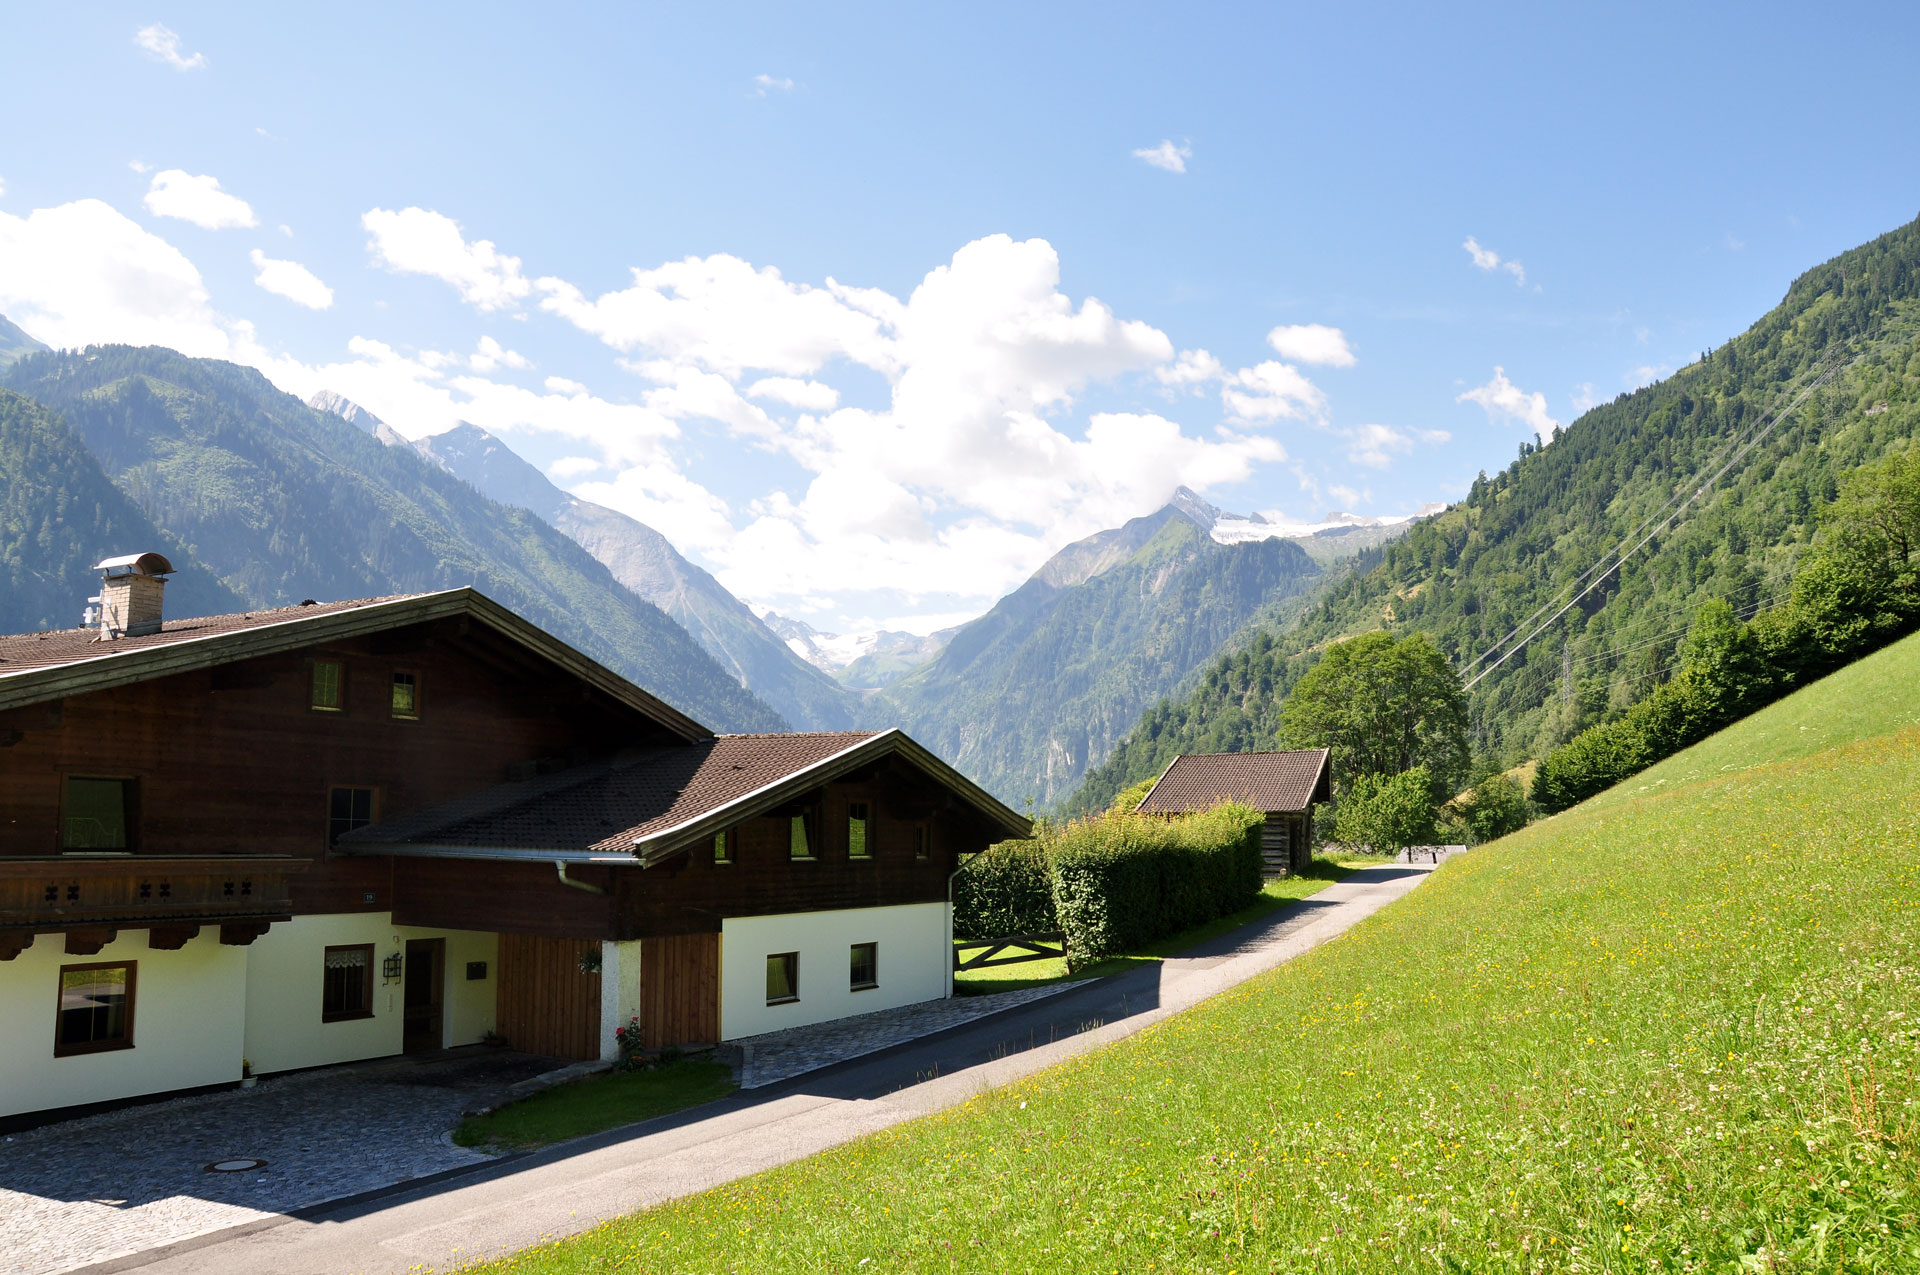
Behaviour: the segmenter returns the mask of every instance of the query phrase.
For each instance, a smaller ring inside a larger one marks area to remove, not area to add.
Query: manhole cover
[[[208,1164],[204,1169],[209,1172],[230,1173],[257,1170],[264,1167],[266,1162],[260,1159],[240,1158],[224,1160]]]

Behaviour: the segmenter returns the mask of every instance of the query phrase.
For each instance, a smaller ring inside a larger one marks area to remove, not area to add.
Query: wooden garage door
[[[581,971],[582,960],[599,953],[597,942],[501,934],[499,944],[497,1029],[513,1049],[547,1056],[585,1060],[600,1057],[601,975]]]
[[[719,1038],[719,933],[643,938],[641,946],[641,1015],[643,1044],[648,1048],[695,1043],[717,1043]]]

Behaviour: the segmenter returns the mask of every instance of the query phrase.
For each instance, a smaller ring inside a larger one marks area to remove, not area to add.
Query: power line
[[[1557,620],[1662,531],[1668,528],[1697,500],[1703,496],[1808,397],[1829,382],[1843,368],[1830,353],[1823,361],[1825,365],[1818,375],[1804,386],[1785,406],[1767,417],[1716,471],[1697,486],[1663,517],[1656,513],[1660,524],[1646,531],[1653,519],[1643,522],[1628,538],[1644,529],[1647,533],[1623,552],[1617,549],[1601,559],[1580,579],[1592,579],[1524,638],[1466,683],[1463,689],[1470,690]],[[1514,636],[1510,633],[1466,667],[1471,668],[1485,659]],[[1512,632],[1517,632],[1534,618],[1530,617]],[[1550,602],[1533,612],[1537,617]],[[1667,503],[1671,507],[1679,493]]]

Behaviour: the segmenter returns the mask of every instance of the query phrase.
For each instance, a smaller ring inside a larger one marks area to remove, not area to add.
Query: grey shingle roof
[[[573,855],[632,854],[637,841],[709,815],[876,737],[884,732],[817,732],[809,733],[727,735],[679,747],[642,750],[524,782],[494,786],[422,813],[363,828],[341,839],[344,847],[429,845],[449,848],[523,850]]]
[[[1297,812],[1330,797],[1328,749],[1270,752],[1203,754],[1185,754],[1178,756],[1140,805],[1141,813],[1158,814],[1188,813],[1207,809],[1229,799],[1266,812]]]

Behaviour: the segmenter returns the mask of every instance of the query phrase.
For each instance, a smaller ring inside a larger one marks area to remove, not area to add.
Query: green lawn
[[[1111,975],[1140,965],[1154,963],[1248,923],[1326,888],[1365,864],[1316,857],[1306,872],[1266,883],[1256,901],[1244,909],[1154,943],[1139,952],[1119,955],[1070,974],[1063,958],[1056,958],[957,972],[953,984],[956,996],[982,995]]]
[[[641,1121],[723,1097],[736,1088],[729,1067],[712,1061],[682,1060],[642,1071],[603,1073],[549,1089],[485,1115],[464,1119],[452,1135],[457,1145],[502,1150],[524,1150]]]
[[[1448,863],[1420,888],[1334,941],[1156,1028],[931,1118],[507,1259],[495,1271],[1650,1272],[1920,1271],[1920,1018],[1920,728],[1920,641],[1909,641],[1761,713],[1615,792]]]

